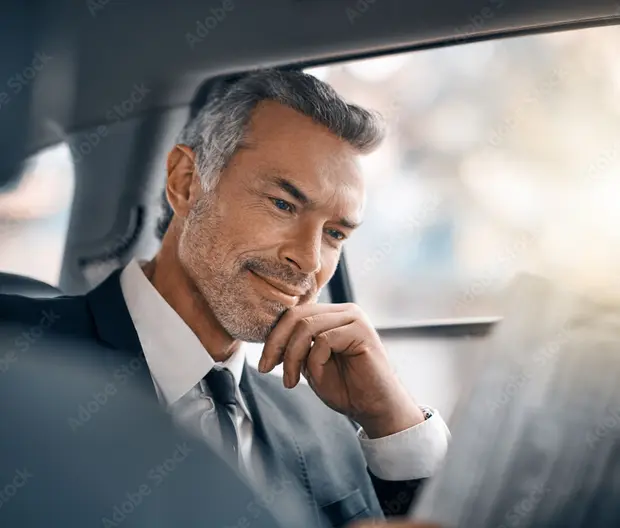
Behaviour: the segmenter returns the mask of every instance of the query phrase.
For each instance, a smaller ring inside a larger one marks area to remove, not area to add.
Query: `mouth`
[[[273,297],[275,298],[284,304],[293,306],[297,304],[300,297],[307,293],[285,284],[278,282],[273,279],[264,277],[249,269],[250,276],[251,275],[261,287],[261,288],[269,297]]]

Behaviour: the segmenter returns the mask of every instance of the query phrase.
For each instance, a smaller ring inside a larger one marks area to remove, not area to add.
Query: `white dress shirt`
[[[157,291],[144,274],[138,262],[133,259],[121,273],[120,282],[127,307],[135,327],[160,401],[172,415],[174,421],[191,434],[209,442],[222,442],[222,437],[213,402],[202,380],[216,363],[205,349],[191,329]],[[450,437],[449,430],[437,411],[433,409],[433,417],[409,429],[380,439],[368,439],[361,428],[357,434],[369,468],[374,475],[385,480],[405,480],[429,477],[437,470],[444,458]],[[245,357],[243,346],[227,360],[219,364],[231,370],[237,386],[237,406],[232,417],[237,431],[241,466],[251,478],[264,479],[262,456],[255,441],[252,418],[239,388]]]

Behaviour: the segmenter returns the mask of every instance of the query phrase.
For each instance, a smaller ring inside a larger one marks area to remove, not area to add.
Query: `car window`
[[[350,101],[379,110],[386,118],[387,136],[379,150],[361,160],[370,196],[364,224],[345,246],[355,299],[378,326],[402,325],[418,319],[498,315],[497,294],[520,270],[542,274],[603,295],[619,295],[620,283],[617,278],[620,261],[620,152],[620,71],[616,51],[620,46],[620,27],[600,27],[461,45],[313,68],[307,71],[325,80]]]
[[[74,189],[74,169],[70,151],[64,143],[40,152],[29,160],[22,176],[18,182],[10,188],[0,190],[0,271],[29,276],[57,286],[59,281]]]

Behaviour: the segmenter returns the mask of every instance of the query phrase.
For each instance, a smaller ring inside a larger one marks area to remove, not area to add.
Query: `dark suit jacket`
[[[287,468],[299,482],[309,504],[326,515],[333,526],[340,526],[359,518],[405,514],[422,480],[386,482],[369,473],[353,424],[345,417],[329,409],[304,385],[292,390],[284,389],[280,380],[272,376],[262,375],[246,364],[240,385],[253,417],[257,435],[273,458],[274,467]],[[31,333],[14,340],[14,355],[26,353],[30,341],[44,339],[46,335],[77,337],[97,342],[100,351],[93,360],[109,371],[115,383],[136,385],[156,399],[156,395],[141,346],[123,297],[117,270],[99,286],[84,296],[62,297],[51,299],[33,299],[17,296],[0,296],[0,321],[13,321],[28,325]],[[80,427],[80,420],[76,419],[75,427]],[[133,426],[140,427],[138,419]]]
[[[282,493],[277,517],[270,510],[269,496],[256,492],[204,442],[185,437],[174,428],[157,402],[134,387],[117,385],[117,392],[109,391],[111,376],[82,358],[86,351],[98,354],[97,347],[91,342],[46,339],[34,342],[11,363],[3,363],[0,378],[0,526],[5,528],[72,527],[174,528],[181,527],[272,528],[277,526],[303,528],[320,525],[315,520],[316,515],[293,496]],[[11,341],[30,337],[32,328],[1,325],[0,332]],[[77,356],[70,362],[59,360],[73,352]],[[2,346],[2,358],[9,351]]]

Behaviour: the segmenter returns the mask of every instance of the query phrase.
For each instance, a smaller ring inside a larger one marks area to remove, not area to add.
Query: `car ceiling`
[[[465,41],[557,28],[616,23],[620,20],[620,3],[616,0],[487,0],[472,1],[360,0],[212,0],[205,3],[192,0],[59,0],[47,2],[5,2],[0,20],[0,46],[3,58],[0,64],[0,93],[8,92],[11,100],[0,106],[0,186],[19,174],[19,165],[29,154],[102,124],[111,124],[109,111],[131,95],[137,84],[149,90],[138,109],[123,122],[114,123],[115,134],[77,170],[76,198],[87,192],[74,206],[70,228],[79,232],[68,241],[68,251],[87,242],[96,243],[126,231],[128,223],[135,222],[129,207],[154,172],[142,168],[163,162],[164,149],[187,118],[189,106],[204,81],[220,75],[266,66],[309,65],[394,51],[429,47]],[[97,195],[103,204],[104,187],[88,189],[78,181],[88,173],[90,179],[109,178],[108,186],[123,198],[107,205],[112,212],[95,227],[79,233],[84,218]],[[17,95],[7,89],[8,80],[31,64],[37,53],[51,57]],[[218,9],[221,18],[202,39],[197,32],[197,24],[213,14]],[[475,33],[461,31],[486,8],[492,13],[477,27]],[[192,46],[188,41],[189,33],[197,37]]]
[[[106,112],[128,96],[135,84],[143,83],[150,91],[144,110],[188,104],[202,82],[213,75],[262,66],[321,61],[331,58],[371,53],[382,50],[415,47],[454,39],[456,28],[463,28],[471,18],[487,7],[496,10],[496,15],[479,25],[479,33],[489,35],[586,20],[600,20],[618,16],[620,3],[613,0],[592,0],[587,3],[563,0],[500,0],[424,2],[415,0],[291,0],[227,0],[233,7],[204,39],[190,47],[186,39],[188,33],[197,34],[197,24],[223,5],[224,1],[197,2],[193,0],[162,1],[152,0],[59,0],[46,3],[14,2],[14,8],[3,6],[3,50],[16,52],[2,66],[5,79],[29,65],[37,51],[52,57],[20,99],[30,100],[31,130],[24,148],[30,153],[58,141],[58,135],[48,123],[54,123],[67,133],[105,120]],[[360,15],[351,20],[349,8]],[[365,14],[357,6],[367,5]]]

